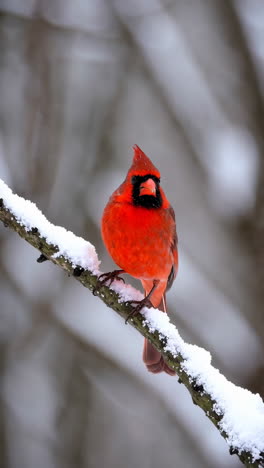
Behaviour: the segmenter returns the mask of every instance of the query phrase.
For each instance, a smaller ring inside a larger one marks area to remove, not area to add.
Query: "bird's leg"
[[[121,281],[125,282],[123,278],[118,275],[125,273],[125,271],[121,269],[119,270],[115,270],[111,272],[101,274],[98,278],[98,281],[99,279],[101,285],[103,285],[107,282],[110,281],[109,287],[112,284],[115,279]]]
[[[111,285],[115,279],[119,281],[123,281],[123,283],[125,283],[124,279],[121,277],[119,275],[126,272],[125,271],[121,269],[119,270],[115,270],[111,272],[101,274],[98,278],[97,283],[93,290],[93,294],[96,295],[102,286],[104,286],[109,280],[109,285],[107,286],[111,286]]]
[[[143,309],[141,308],[147,307],[149,308],[153,307],[153,306],[150,299],[151,296],[158,285],[160,281],[158,280],[153,280],[153,287],[144,299],[140,301],[133,300],[131,301],[127,301],[126,303],[131,305],[135,305],[134,309],[132,311],[128,316],[125,321],[126,325],[130,318],[135,316]]]

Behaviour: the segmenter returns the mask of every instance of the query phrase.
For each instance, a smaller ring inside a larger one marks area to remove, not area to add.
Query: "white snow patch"
[[[254,394],[248,390],[237,386],[230,382],[215,368],[211,364],[211,356],[209,352],[197,346],[185,343],[179,335],[178,331],[174,325],[170,323],[168,315],[165,314],[156,309],[144,309],[145,324],[152,333],[157,331],[161,339],[165,339],[167,343],[164,350],[170,352],[174,357],[179,353],[185,358],[182,366],[187,373],[198,385],[202,385],[206,393],[208,393],[215,402],[214,409],[218,415],[223,415],[220,424],[220,428],[228,434],[227,443],[240,453],[245,450],[251,453],[253,460],[257,460],[264,449],[264,404],[259,394]]]
[[[116,280],[112,283],[111,287],[120,297],[119,302],[121,302],[134,301],[132,300],[138,301],[142,300],[144,297],[142,293],[134,288],[130,285],[129,284],[125,284],[121,281]]]
[[[60,226],[56,226],[49,222],[43,214],[34,203],[19,196],[13,193],[9,187],[0,179],[0,198],[2,198],[5,206],[14,216],[19,224],[24,226],[27,231],[29,231],[33,228],[37,228],[41,237],[45,238],[48,243],[54,245],[58,246],[59,251],[54,256],[55,258],[62,255],[74,265],[72,267],[79,266],[90,271],[94,274],[99,274],[99,265],[100,263],[95,248],[92,244],[80,237],[78,237],[71,232]]]

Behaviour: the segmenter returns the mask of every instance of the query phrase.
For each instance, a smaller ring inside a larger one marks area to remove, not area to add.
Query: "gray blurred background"
[[[162,172],[162,184],[176,212],[179,240],[180,262],[179,274],[168,297],[170,315],[186,341],[203,346],[212,353],[214,364],[232,381],[264,396],[263,351],[264,326],[263,313],[264,252],[263,246],[264,210],[263,80],[264,74],[264,3],[259,0],[79,0],[0,0],[0,176],[19,194],[36,202],[50,220],[93,242],[102,261],[101,269],[108,272],[113,266],[104,249],[100,236],[100,215],[110,194],[121,183],[132,160],[132,144],[139,144]],[[240,467],[240,461],[229,455],[227,445],[177,380],[166,375],[149,375],[141,360],[143,338],[75,281],[51,264],[36,264],[38,253],[15,234],[0,226],[0,348],[0,466],[4,468],[131,468]]]

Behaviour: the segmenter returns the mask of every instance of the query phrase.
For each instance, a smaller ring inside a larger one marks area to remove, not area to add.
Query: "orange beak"
[[[140,192],[139,194],[140,196],[145,195],[150,195],[155,196],[156,194],[156,185],[153,179],[149,178],[147,181],[143,182],[142,183],[140,186]]]

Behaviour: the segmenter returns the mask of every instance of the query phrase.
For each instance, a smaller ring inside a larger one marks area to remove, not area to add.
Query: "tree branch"
[[[230,448],[230,454],[237,454],[244,465],[252,467],[264,466],[264,453],[251,448],[254,443],[244,449],[234,442],[234,437],[226,430],[226,426],[223,424],[225,413],[215,395],[208,390],[202,376],[202,371],[197,374],[190,372],[190,358],[182,350],[180,343],[184,343],[179,336],[177,345],[172,346],[173,338],[176,332],[173,325],[167,323],[168,333],[155,325],[156,322],[152,320],[153,309],[143,315],[139,314],[133,319],[129,319],[129,323],[153,344],[162,354],[168,365],[176,371],[179,378],[179,382],[184,384],[190,393],[193,402],[201,408],[227,441]],[[37,213],[44,218],[35,206],[35,225],[24,221],[27,217],[26,211],[32,206],[31,202],[26,201],[12,193],[0,179],[0,219],[5,226],[16,232],[25,240],[42,253],[38,262],[49,260],[60,267],[91,291],[96,287],[98,279],[97,274],[84,268],[70,259],[69,255],[62,255],[60,246],[50,242],[43,233],[42,225],[39,221]],[[112,289],[104,285],[98,292],[98,296],[105,304],[116,312],[125,320],[132,311],[132,306],[125,301],[119,294]],[[22,211],[14,208],[18,199],[24,202]],[[196,346],[195,353],[200,350],[207,353]],[[210,368],[215,370],[209,363]],[[264,421],[263,423],[263,434],[264,432]],[[264,414],[264,404],[262,410]]]

